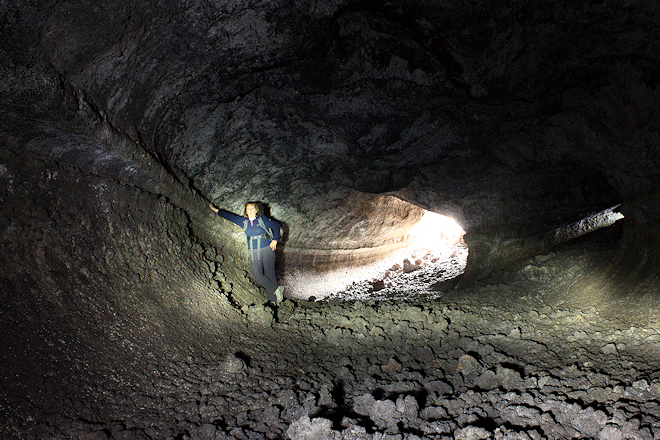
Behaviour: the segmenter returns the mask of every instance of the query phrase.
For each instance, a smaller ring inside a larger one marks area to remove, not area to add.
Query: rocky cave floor
[[[607,281],[600,276],[599,266],[611,256],[612,249],[583,242],[530,260],[464,290],[448,290],[440,299],[419,301],[311,302],[287,299],[276,311],[265,306],[244,306],[245,326],[228,336],[193,337],[154,351],[128,345],[111,368],[96,368],[87,381],[76,380],[79,397],[54,393],[40,404],[36,399],[4,411],[5,438],[147,439],[419,439],[558,439],[581,438],[616,439],[660,439],[660,321],[652,307],[608,298]]]

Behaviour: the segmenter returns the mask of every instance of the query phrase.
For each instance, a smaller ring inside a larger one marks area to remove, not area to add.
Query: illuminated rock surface
[[[75,0],[50,4],[0,3],[0,328],[0,434],[1,438],[169,439],[276,438],[651,439],[660,437],[660,322],[658,318],[659,134],[659,9],[655,3],[423,2],[98,2]],[[241,232],[210,213],[208,202],[238,213],[246,200],[262,200],[286,233],[279,252],[280,278],[299,283],[279,309],[263,306],[264,294],[247,276]],[[382,263],[412,242],[411,231],[427,210],[454,218],[464,230],[467,258],[452,264],[463,276],[423,280],[432,258],[419,255],[384,266],[383,276],[356,278],[354,291],[330,289],[324,278]],[[611,226],[565,242],[607,222],[589,216],[617,205],[625,218]],[[304,301],[310,297],[333,298],[328,302]]]

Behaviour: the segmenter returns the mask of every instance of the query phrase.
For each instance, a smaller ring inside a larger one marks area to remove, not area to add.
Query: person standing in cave
[[[273,220],[261,214],[258,203],[254,202],[246,202],[244,209],[243,217],[215,207],[212,203],[208,203],[212,211],[221,217],[237,225],[243,229],[246,235],[248,260],[252,276],[267,290],[267,301],[276,305],[282,302],[284,287],[277,285],[275,266],[276,257],[275,252],[280,235],[280,225]]]

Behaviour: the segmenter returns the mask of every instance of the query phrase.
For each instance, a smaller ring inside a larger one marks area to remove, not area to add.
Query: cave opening
[[[330,251],[336,253],[352,254],[354,258],[342,258],[350,264],[319,266],[295,267],[285,272],[284,277],[288,298],[329,301],[334,299],[342,301],[365,300],[395,300],[414,301],[423,298],[439,298],[443,293],[434,287],[445,281],[459,277],[465,269],[468,255],[468,247],[463,239],[465,232],[459,224],[451,218],[432,211],[424,210],[392,196],[379,196],[370,203],[380,205],[382,210],[373,216],[378,223],[383,218],[398,218],[400,214],[394,213],[393,206],[400,210],[401,205],[407,205],[417,213],[412,227],[406,217],[390,228],[397,230],[399,237],[389,244],[372,248]],[[358,254],[369,254],[369,259],[359,258]]]

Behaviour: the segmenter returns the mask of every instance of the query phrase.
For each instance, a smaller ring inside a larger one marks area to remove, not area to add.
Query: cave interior
[[[0,434],[7,439],[447,439],[660,439],[660,276],[660,133],[660,4],[644,0],[614,1],[312,0],[39,1],[0,1],[0,341]],[[212,213],[208,203],[240,214],[246,201],[258,201],[283,229],[277,252],[278,277],[286,288],[284,302],[273,307],[248,272],[242,231]],[[419,226],[435,215],[457,222],[451,231]],[[424,250],[404,258],[414,241]]]

